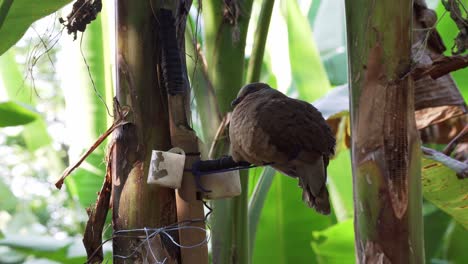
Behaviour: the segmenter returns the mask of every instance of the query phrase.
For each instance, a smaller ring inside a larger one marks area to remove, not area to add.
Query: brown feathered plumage
[[[292,177],[298,178],[300,186],[303,190],[302,198],[309,206],[316,209],[321,214],[330,214],[330,206],[326,182],[326,170],[330,158],[334,153],[335,139],[329,127],[319,111],[310,104],[303,101],[290,98],[278,91],[263,83],[253,83],[243,87],[231,105],[235,106],[232,114],[230,124],[230,135],[232,156],[235,161],[245,161],[258,165],[272,163],[272,167],[281,172]]]

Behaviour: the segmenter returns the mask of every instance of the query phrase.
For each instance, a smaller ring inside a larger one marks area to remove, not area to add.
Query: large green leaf
[[[346,50],[342,49],[337,49],[334,53],[324,58],[323,63],[328,75],[329,80],[332,85],[341,85],[347,83],[348,79],[347,78],[347,55]]]
[[[32,111],[26,107],[22,106],[22,105],[12,101],[8,101],[6,102],[0,103],[0,127],[13,126],[23,125],[32,122],[40,116],[36,112]]]
[[[0,29],[1,29],[9,11],[13,3],[13,0],[2,0],[0,3]]]
[[[450,215],[463,226],[468,229],[468,201],[467,197],[468,189],[468,180],[463,180],[458,178],[455,171],[438,161],[431,159],[426,157],[422,159],[422,184],[424,197],[438,207]]]
[[[316,20],[317,14],[319,10],[321,3],[320,1],[311,1],[307,15],[308,20],[311,27],[315,27],[314,26]]]
[[[11,191],[9,187],[4,182],[2,178],[0,178],[0,210],[7,210],[7,211],[15,208],[17,204],[17,199]],[[0,238],[2,238],[2,234],[0,231]]]
[[[14,250],[10,248],[6,247],[0,247],[0,263],[24,263],[24,261],[26,258],[26,256],[25,255]]]
[[[255,244],[253,251],[253,263],[267,263],[271,264],[280,263],[316,263],[316,252],[310,248],[311,237],[306,235],[314,231],[324,230],[334,223],[334,219],[329,216],[320,215],[310,208],[302,201],[301,196],[302,191],[298,186],[297,180],[277,173],[274,177],[273,183],[268,194],[259,222]]]
[[[7,246],[18,252],[24,253],[37,258],[44,258],[62,263],[82,263],[86,261],[85,253],[83,248],[81,256],[69,257],[69,248],[73,243],[73,239],[58,240],[52,237],[46,236],[24,235],[10,235],[0,240],[0,246]]]
[[[334,212],[339,222],[348,219],[352,217],[354,213],[353,204],[353,198],[351,158],[349,150],[338,153],[337,155],[330,163],[328,167],[328,187],[330,194],[330,199],[333,205]]]
[[[336,87],[329,91],[324,95],[312,103],[322,114],[325,119],[327,119],[331,117],[335,117],[340,116],[349,115],[349,92],[348,85],[346,84]]]
[[[23,78],[20,68],[15,59],[15,51],[12,49],[0,57],[0,74],[9,99],[13,101],[20,102],[33,107],[36,105],[36,96],[32,88],[27,85]],[[46,124],[44,119],[41,118],[25,126],[22,134],[27,146],[30,151],[34,151],[41,147],[49,145],[52,141],[48,133]]]
[[[104,156],[103,152],[97,151],[96,153],[92,153],[81,165],[80,167],[73,172],[71,176],[66,179],[65,183],[68,191],[72,197],[77,197],[79,200],[81,205],[86,208],[90,206],[96,202],[97,194],[101,187],[104,179],[105,171],[105,167]]]
[[[267,196],[274,178],[272,177],[275,175],[275,171],[272,167],[267,167],[263,169],[261,174],[255,186],[255,188],[250,196],[248,212],[249,220],[249,243],[254,244],[255,239],[259,221],[264,205]],[[250,178],[254,178],[251,171],[249,174]]]
[[[354,231],[353,219],[350,219],[332,226],[325,230],[313,232],[313,238],[312,247],[317,255],[318,263],[329,264],[350,264],[355,263]]]
[[[289,53],[293,82],[297,88],[300,98],[309,102],[319,98],[327,92],[331,87],[325,70],[321,61],[320,56],[313,37],[307,18],[301,12],[296,1],[291,0],[287,1],[282,0],[282,4],[286,10],[282,10],[287,22],[288,32]]]
[[[71,242],[68,240],[63,241],[55,239],[51,237],[46,236],[28,235],[7,235],[4,239],[0,240],[0,245],[8,246],[18,248],[34,250],[39,251],[46,251],[50,252],[59,250],[65,246],[69,245]]]
[[[40,232],[43,227],[38,222],[36,215],[31,211],[29,207],[25,206],[25,203],[18,203],[18,206],[12,215],[11,219],[7,222],[2,231],[5,233],[5,236],[14,235],[18,234],[20,229],[22,234],[36,234]]]
[[[346,41],[345,19],[344,12],[344,1],[338,0],[329,0],[327,1],[322,1],[316,15],[316,18],[313,24],[313,28],[314,36],[317,40],[317,46],[329,79],[332,85],[339,85],[347,83],[347,64]],[[320,1],[312,1],[316,3]]]
[[[466,242],[468,237],[468,230],[459,224],[454,223],[450,226],[444,246],[445,248],[442,256],[450,263],[457,264],[466,264],[468,257],[468,251],[466,246]]]
[[[444,238],[448,227],[452,220],[452,218],[444,212],[439,209],[429,202],[425,202],[423,207],[424,215],[424,237],[425,251],[426,263],[431,263],[431,259],[438,257],[440,255],[445,243]]]
[[[4,53],[20,39],[33,22],[56,11],[71,1],[72,0],[44,0],[40,1],[20,0],[15,0],[10,7],[5,18],[1,17],[0,20],[4,19],[3,23],[0,28],[0,56]],[[8,1],[2,1],[2,7]]]
[[[29,124],[25,125],[25,129],[23,130],[22,135],[29,150],[32,151],[36,150],[42,147],[50,145],[52,143],[52,139],[49,134],[47,129],[47,125],[44,119],[41,118]]]

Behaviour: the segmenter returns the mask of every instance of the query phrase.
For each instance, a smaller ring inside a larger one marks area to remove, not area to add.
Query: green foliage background
[[[30,1],[4,1],[0,2],[0,78],[0,127],[15,126],[0,130],[0,247],[0,263],[33,263],[38,260],[65,263],[84,263],[85,253],[80,241],[86,218],[85,208],[93,203],[103,179],[105,147],[100,148],[66,181],[66,190],[58,191],[51,186],[63,169],[76,159],[108,126],[112,121],[104,106],[103,101],[110,105],[113,94],[112,77],[112,29],[109,5],[105,7],[99,19],[88,26],[81,45],[94,85],[82,57],[79,42],[71,43],[70,36],[64,34],[57,46],[46,55],[46,47],[53,45],[54,35],[61,30],[53,16],[32,25],[44,31],[32,29],[14,47],[10,48],[34,21],[53,12],[71,1],[43,0],[40,7],[31,6]],[[349,150],[341,149],[329,167],[329,186],[333,207],[333,215],[326,217],[313,212],[302,203],[297,181],[268,169],[255,169],[249,172],[248,205],[249,232],[250,260],[255,263],[355,263],[354,248],[352,180]],[[312,102],[322,97],[334,87],[347,82],[344,12],[343,1],[286,1],[275,1],[260,79],[297,98]],[[428,263],[467,263],[468,253],[463,247],[468,236],[468,231],[451,216],[429,202],[425,202],[424,211],[426,258]],[[216,112],[216,98],[211,98],[208,94],[210,83],[229,82],[229,77],[203,72],[203,68],[187,42],[187,60],[193,90],[194,126],[200,138],[205,139],[205,152],[210,144],[207,140],[213,132],[213,121],[220,118]],[[217,48],[216,39],[209,38],[218,30],[217,24],[210,24],[210,8],[218,6],[215,0],[204,3],[203,17],[192,16],[186,36],[199,41],[208,62],[217,60],[210,57]],[[253,1],[252,15],[247,34],[246,57],[237,60],[243,65],[252,55],[248,52],[254,44],[254,31],[265,24],[257,23],[262,1]],[[457,32],[455,24],[446,16],[436,25],[449,48]],[[453,74],[464,96],[468,99],[468,78],[465,69]],[[215,87],[218,96],[227,102],[237,90],[222,91],[223,87]],[[221,49],[225,58],[235,57],[239,50]],[[332,99],[324,102],[341,113],[342,107]],[[444,12],[442,5],[434,1],[427,1],[435,6],[440,18]],[[205,21],[204,35],[196,24],[197,18]],[[31,57],[37,58],[42,54],[41,59],[32,66]],[[216,208],[218,212],[230,211],[226,202],[226,208]],[[80,138],[64,137],[68,132]],[[240,66],[233,63],[229,67],[239,70]],[[284,49],[279,49],[275,42],[281,42]],[[222,239],[223,234],[211,234]],[[441,175],[432,173],[433,178]]]

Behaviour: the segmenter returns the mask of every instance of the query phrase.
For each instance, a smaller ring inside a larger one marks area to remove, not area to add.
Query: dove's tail
[[[329,194],[326,185],[326,168],[322,157],[315,157],[314,161],[305,162],[301,160],[295,160],[294,165],[282,165],[276,164],[271,166],[287,175],[298,178],[299,182],[299,186],[303,189],[302,198],[305,203],[310,207],[315,209],[318,212],[322,214],[330,214],[330,209]]]
[[[307,203],[309,207],[313,208],[318,212],[322,214],[326,215],[330,214],[330,209],[329,194],[327,189],[325,185],[324,185],[321,191],[317,196],[313,196],[309,189],[304,188],[303,193],[303,201]]]
[[[299,179],[299,185],[303,190],[302,199],[306,202],[309,207],[314,208],[318,212],[322,214],[330,214],[330,209],[329,194],[326,185],[326,169],[322,158],[318,158],[315,162],[311,163],[304,163],[296,166],[297,175]]]

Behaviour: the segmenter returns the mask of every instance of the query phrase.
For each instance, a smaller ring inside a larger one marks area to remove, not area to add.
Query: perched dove
[[[238,96],[231,104],[235,107],[231,116],[229,133],[233,160],[237,162],[245,161],[257,165],[271,164],[274,169],[299,180],[299,185],[303,190],[302,198],[308,205],[323,214],[330,214],[329,194],[326,185],[326,170],[330,157],[334,154],[335,140],[331,130],[318,110],[307,102],[290,98],[266,84],[262,83],[253,83],[245,86],[240,90]]]

